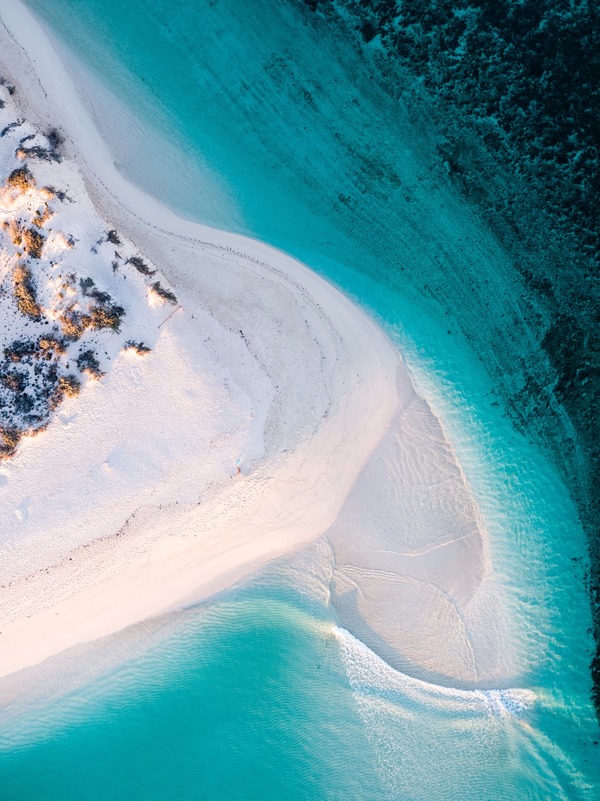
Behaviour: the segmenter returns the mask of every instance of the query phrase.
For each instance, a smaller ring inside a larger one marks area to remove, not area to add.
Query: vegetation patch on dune
[[[37,259],[41,259],[44,242],[44,238],[41,233],[33,228],[29,228],[24,231],[22,237],[23,247],[28,256]]]
[[[37,321],[41,319],[42,313],[36,297],[36,291],[33,283],[31,270],[23,264],[17,264],[14,271],[14,294],[17,301],[17,305],[20,312],[30,318]]]
[[[141,342],[137,342],[132,340],[128,340],[124,346],[124,351],[132,351],[141,356],[150,353],[152,349]]]
[[[0,425],[0,459],[4,459],[12,455],[21,440],[23,435],[21,431],[15,428],[8,428]]]
[[[8,177],[6,183],[8,187],[19,190],[21,192],[25,192],[30,189],[35,188],[36,182],[27,165],[13,170]]]
[[[18,116],[5,84],[0,80],[0,237],[0,263],[5,267],[0,286],[0,459],[12,458],[23,438],[45,430],[59,406],[84,390],[87,381],[102,379],[118,354],[128,350],[142,356],[152,348],[131,336],[136,334],[125,310],[134,307],[134,326],[140,321],[152,343],[152,326],[145,325],[143,317],[156,315],[155,330],[162,321],[149,299],[149,291],[166,301],[176,302],[175,294],[163,288],[157,279],[149,289],[149,280],[158,272],[135,248],[99,218],[78,180],[61,159],[62,136],[56,128],[43,133]],[[66,175],[70,194],[61,188]],[[81,204],[81,214],[73,213],[77,204]],[[118,270],[129,264],[134,270]]]
[[[159,281],[155,281],[152,285],[151,289],[158,297],[173,304],[177,303],[177,297],[171,291],[166,289],[161,285]]]
[[[156,271],[151,269],[141,257],[135,255],[130,257],[125,262],[135,267],[138,272],[146,276],[151,276],[155,275]]]
[[[89,349],[84,351],[77,357],[76,363],[80,372],[86,373],[96,379],[102,378],[105,374],[100,368],[100,364],[93,350]]]
[[[65,397],[74,397],[78,396],[81,390],[81,383],[77,377],[73,375],[68,375],[59,377],[51,399],[51,406],[53,409],[61,404]]]

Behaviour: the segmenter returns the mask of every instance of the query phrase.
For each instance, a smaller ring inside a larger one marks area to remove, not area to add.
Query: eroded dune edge
[[[466,687],[502,685],[515,670],[491,567],[484,524],[439,420],[414,388],[404,362],[380,329],[343,295],[297,261],[261,243],[185,221],[128,183],[120,174],[52,44],[26,9],[17,2],[0,3],[2,48],[1,127],[12,126],[0,140],[4,215],[11,214],[2,264],[4,286],[29,285],[33,313],[23,318],[23,330],[35,345],[24,359],[58,363],[42,432],[8,445],[1,471],[2,539],[0,621],[0,676],[31,666],[76,644],[107,635],[150,616],[211,595],[279,555],[301,551],[294,564],[308,566],[306,581],[317,581],[341,623],[394,666],[424,679]],[[15,291],[3,293],[2,310],[23,316]],[[32,185],[10,186],[14,169],[26,169]],[[24,247],[23,230],[38,231],[36,254]],[[58,341],[48,361],[40,351],[41,337]],[[56,159],[41,155],[56,141]],[[16,219],[27,212],[27,226]]]

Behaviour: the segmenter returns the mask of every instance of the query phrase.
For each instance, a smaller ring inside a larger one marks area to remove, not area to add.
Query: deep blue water
[[[555,467],[507,418],[506,397],[518,388],[523,364],[544,363],[529,330],[529,319],[543,314],[477,212],[456,194],[435,151],[440,138],[419,85],[409,76],[394,76],[403,90],[395,100],[380,88],[372,62],[343,39],[341,31],[319,29],[295,3],[202,2],[65,0],[61,4],[27,0],[93,73],[138,117],[147,138],[119,144],[122,171],[189,217],[254,235],[297,255],[369,309],[399,343],[418,381],[442,415],[490,529],[494,562],[508,589],[516,636],[527,658],[519,686],[532,688],[539,698],[533,708],[505,715],[489,699],[448,695],[437,688],[416,687],[358,648],[351,652],[333,633],[331,622],[266,589],[171,618],[123,663],[111,666],[64,696],[60,692],[7,719],[0,761],[0,786],[6,799],[268,799],[499,799],[594,798],[598,767],[597,727],[589,701],[590,615],[584,586],[585,540],[566,489]],[[185,160],[170,159],[154,183],[144,164],[168,151],[167,140]]]

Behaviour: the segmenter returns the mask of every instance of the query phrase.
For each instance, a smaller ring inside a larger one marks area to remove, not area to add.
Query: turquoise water
[[[300,612],[267,600],[244,604],[222,604],[204,612],[192,612],[170,625],[168,640],[155,645],[132,662],[113,669],[80,691],[61,698],[59,717],[53,707],[37,710],[35,730],[14,724],[7,734],[14,744],[0,764],[1,797],[13,801],[35,799],[203,799],[358,798],[361,786],[370,798],[381,798],[381,784],[374,769],[369,747],[331,640],[316,623]],[[345,754],[353,753],[353,769],[348,772]],[[329,740],[336,738],[336,750],[332,751]]]
[[[373,63],[333,31],[316,29],[297,4],[223,0],[213,3],[77,0],[54,3],[29,0],[28,5],[50,24],[92,71],[138,114],[148,134],[145,154],[123,151],[122,169],[185,215],[256,236],[297,255],[371,310],[396,340],[445,425],[478,498],[490,532],[495,569],[502,577],[523,667],[509,685],[533,689],[538,700],[514,714],[495,699],[455,695],[422,686],[388,670],[374,656],[335,636],[324,611],[308,610],[263,588],[229,607],[225,602],[174,618],[131,662],[103,671],[77,690],[31,706],[6,722],[0,764],[2,798],[116,798],[499,799],[594,798],[600,760],[597,728],[589,701],[590,617],[584,582],[586,543],[559,471],[506,417],[507,403],[520,390],[525,364],[545,365],[532,328],[541,315],[495,238],[450,187],[435,148],[441,136],[430,122],[427,101],[413,79],[395,75],[400,90],[395,98],[381,90]],[[160,154],[162,136],[184,152],[186,161],[161,186],[153,186],[142,165]],[[559,408],[550,411],[559,430],[569,434],[569,422]]]
[[[4,723],[1,740],[0,783],[3,797],[12,801],[85,799],[343,799],[437,798],[441,799],[584,798],[560,792],[555,779],[568,783],[560,753],[540,756],[540,736],[530,725],[531,711],[494,693],[461,693],[386,674],[389,669],[349,635],[337,635],[330,622],[310,615],[288,602],[256,597],[190,610],[159,625],[123,664],[107,669],[75,691],[55,690],[55,699],[36,702]],[[85,656],[106,663],[110,642],[94,646]],[[70,666],[71,676],[77,669],[77,657]],[[540,762],[528,764],[532,752]]]

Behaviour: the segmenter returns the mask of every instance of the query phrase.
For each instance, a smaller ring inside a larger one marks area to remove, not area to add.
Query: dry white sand
[[[172,283],[183,307],[159,334],[153,354],[142,361],[118,360],[104,381],[65,408],[44,435],[30,442],[4,468],[0,499],[4,575],[0,598],[0,676],[31,666],[74,645],[115,632],[142,619],[225,588],[260,565],[327,534],[327,554],[321,561],[333,604],[345,626],[404,669],[467,685],[491,681],[510,668],[497,655],[506,651],[483,528],[474,501],[440,425],[425,401],[416,395],[407,370],[393,346],[373,322],[339,292],[295,260],[259,242],[185,221],[123,179],[50,40],[17,0],[0,0],[3,69],[16,83],[25,116],[62,127],[70,160],[78,166],[86,186],[73,188],[78,203],[86,190],[109,225],[123,231]],[[383,514],[378,489],[393,497]]]

